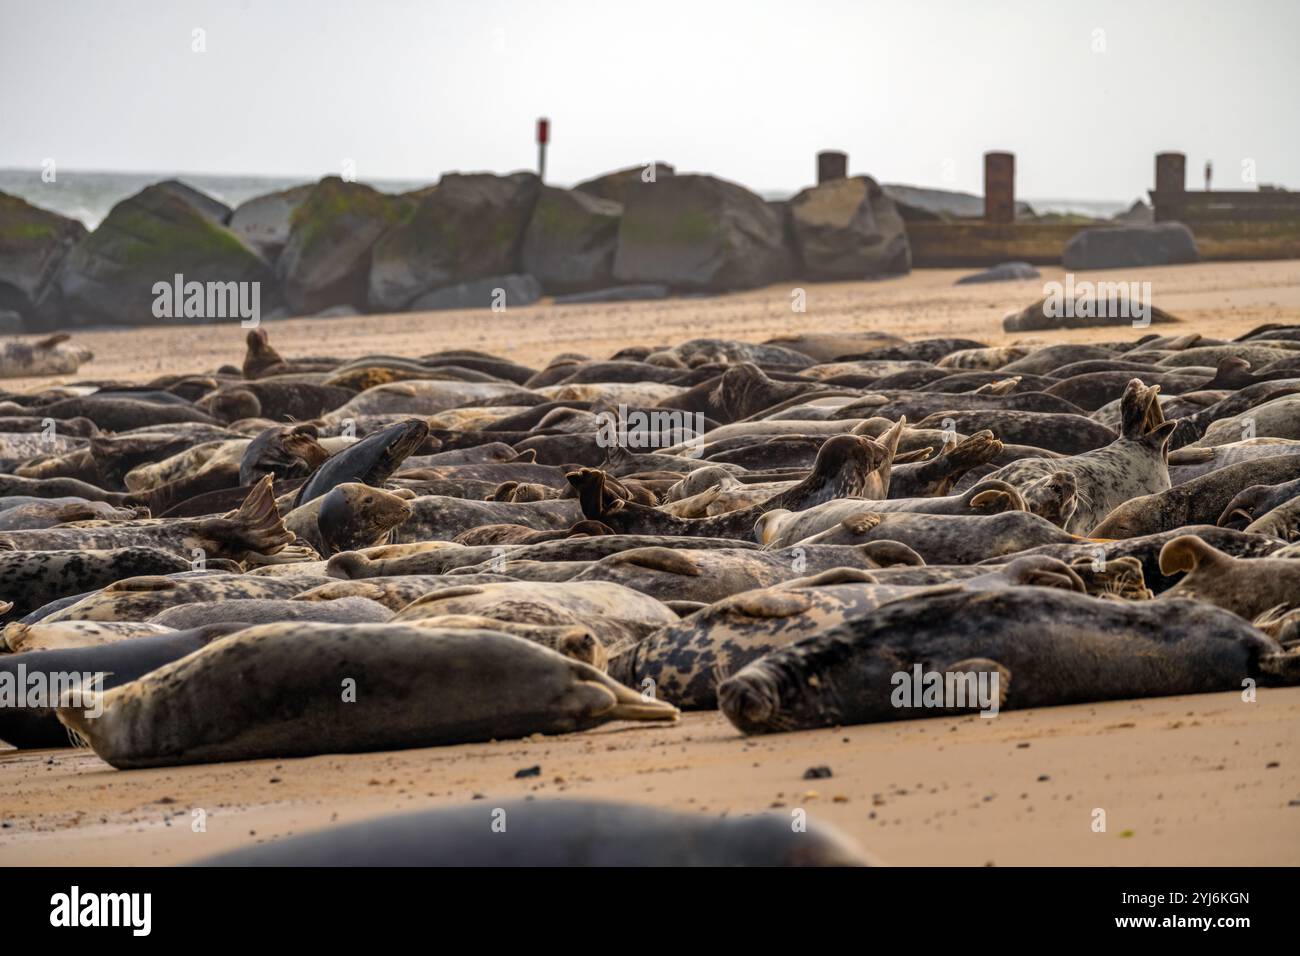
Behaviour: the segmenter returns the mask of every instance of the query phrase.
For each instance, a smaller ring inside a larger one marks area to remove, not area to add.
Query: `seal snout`
[[[718,689],[719,707],[735,727],[747,734],[765,732],[779,709],[779,696],[773,683],[759,671],[751,669],[722,682]]]

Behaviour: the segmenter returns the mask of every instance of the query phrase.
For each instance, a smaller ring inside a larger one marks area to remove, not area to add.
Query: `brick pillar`
[[[1014,193],[1015,161],[1014,154],[1006,152],[987,152],[984,157],[984,190],[985,206],[984,219],[990,223],[1013,223],[1015,216],[1015,200]]]
[[[1185,154],[1174,152],[1165,152],[1156,154],[1155,179],[1155,193],[1171,194],[1184,193],[1186,172],[1185,173],[1186,159]]]
[[[820,184],[831,180],[847,178],[847,154],[840,151],[826,150],[817,153],[817,183]]]

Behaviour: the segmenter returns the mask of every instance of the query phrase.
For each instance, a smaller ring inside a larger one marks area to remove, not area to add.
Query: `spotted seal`
[[[678,617],[655,598],[613,582],[603,581],[537,583],[520,581],[504,583],[459,585],[449,581],[447,586],[431,590],[402,609],[393,620],[397,623],[447,614],[472,614],[492,618],[553,626],[587,625],[608,646],[626,638],[639,639],[658,628],[676,621]]]
[[[1075,542],[1079,539],[1042,517],[1028,512],[1011,511],[990,515],[953,515],[900,512],[884,513],[866,510],[844,518],[836,526],[791,543],[781,534],[772,544],[785,546],[791,544],[854,544],[876,541],[893,541],[911,548],[929,564],[969,564],[1047,544]]]
[[[72,746],[68,731],[56,718],[55,711],[62,690],[67,690],[74,674],[80,687],[88,690],[97,677],[105,690],[123,685],[206,646],[210,642],[238,630],[240,625],[210,624],[203,627],[186,631],[174,631],[101,644],[0,655],[0,681],[24,679],[27,689],[41,688],[36,700],[25,694],[10,706],[0,706],[0,739],[20,748],[51,748]]]
[[[238,509],[223,516],[197,519],[143,519],[119,522],[97,527],[74,527],[0,533],[0,549],[7,545],[15,550],[52,551],[87,549],[106,550],[131,547],[146,547],[172,552],[188,559],[197,553],[210,557],[237,560],[275,561],[277,554],[293,541],[293,535],[285,527],[275,507],[271,477],[267,476],[258,483]]]
[[[341,624],[385,623],[392,618],[393,612],[377,602],[361,597],[346,597],[328,601],[307,601],[282,598],[255,598],[233,601],[220,600],[175,605],[152,617],[151,623],[178,630],[183,630],[200,626],[205,622],[218,621],[250,625],[294,621],[311,621]]]
[[[191,570],[191,561],[170,551],[148,547],[129,547],[116,549],[85,549],[0,551],[0,596],[13,602],[13,607],[5,619],[17,619],[57,599],[99,589],[126,578],[142,575],[159,575]]]
[[[93,354],[90,350],[67,345],[72,337],[65,333],[59,333],[30,343],[14,340],[6,341],[0,351],[0,378],[14,378],[36,376],[69,374],[77,371],[80,365],[93,359]]]
[[[1014,588],[978,593],[960,592],[899,601],[764,656],[728,678],[718,688],[719,708],[745,735],[973,712],[981,706],[966,696],[932,706],[899,706],[897,674],[910,677],[915,667],[960,679],[972,691],[975,677],[997,675],[1001,708],[1027,708],[1116,699],[1239,690],[1245,680],[1289,685],[1300,681],[1296,656],[1232,613],[1197,601],[1112,602],[1057,589]]]
[[[813,823],[805,831],[793,832],[790,817],[772,813],[721,818],[627,804],[586,800],[514,800],[495,805],[490,801],[384,817],[235,850],[201,862],[208,866],[308,866],[683,867],[866,866],[874,861],[844,837]],[[498,830],[508,826],[509,839],[501,839]]]
[[[755,534],[760,542],[769,547],[785,547],[832,528],[848,517],[866,512],[888,513],[899,512],[960,515],[989,515],[1009,511],[1026,511],[1025,501],[1013,486],[1001,481],[984,481],[960,495],[876,500],[857,498],[839,498],[795,513],[782,509],[769,510],[759,518],[755,526]]]
[[[1022,460],[995,470],[985,477],[1008,482],[1026,493],[1026,485],[1057,472],[1069,472],[1075,476],[1078,505],[1064,526],[1067,531],[1085,534],[1116,508],[1134,497],[1161,492],[1171,488],[1164,450],[1176,424],[1164,421],[1151,428],[1148,421],[1159,414],[1157,403],[1158,389],[1145,387],[1139,379],[1132,379],[1124,395],[1124,414],[1121,436],[1105,447],[1066,458]],[[1030,510],[1034,510],[1034,499],[1026,494]]]
[[[870,615],[883,604],[909,595],[929,593],[932,589],[925,581],[916,584],[880,583],[877,573],[848,568],[839,568],[725,598],[617,653],[608,664],[611,676],[625,684],[653,693],[683,709],[711,709],[717,706],[716,688],[719,681],[768,653],[817,634],[852,617]],[[1052,558],[1020,558],[1003,568],[976,571],[947,586],[969,590],[984,590],[1020,586],[1058,587],[1081,592],[1085,588],[1076,574],[1065,564]]]
[[[423,444],[428,435],[428,424],[421,419],[407,419],[364,438],[328,459],[316,469],[300,489],[294,502],[297,507],[323,495],[333,487],[348,482],[357,482],[381,487],[406,458]]]
[[[1134,536],[1172,530],[1182,526],[1215,522],[1241,509],[1241,504],[1233,504],[1243,486],[1286,482],[1300,478],[1300,456],[1280,456],[1230,465],[1161,492],[1132,498],[1118,505],[1091,530],[1091,536],[1113,538]]]
[[[603,472],[587,469],[569,473],[569,481],[578,491],[583,513],[588,519],[601,521],[621,533],[675,533],[733,538],[752,538],[755,522],[768,510],[800,511],[835,498],[846,497],[885,498],[888,493],[891,467],[905,420],[901,420],[879,441],[852,435],[835,435],[822,445],[811,473],[800,483],[762,503],[740,511],[708,518],[681,519],[655,509],[623,501],[606,494]]]
[[[286,598],[323,584],[331,583],[333,579],[304,575],[282,578],[225,573],[203,573],[172,576],[138,576],[117,580],[44,617],[48,623],[77,620],[112,621],[146,621],[167,608],[182,604],[262,598]]]
[[[1188,598],[1207,602],[1230,611],[1247,620],[1252,620],[1275,607],[1287,610],[1300,606],[1300,561],[1283,558],[1262,558],[1240,559],[1219,551],[1195,535],[1183,535],[1171,540],[1161,549],[1159,559],[1162,573],[1169,575],[1187,572],[1178,584],[1162,593],[1157,600]]]
[[[909,549],[892,542],[873,542],[857,547],[810,547],[768,551],[733,549],[682,550],[660,547],[626,550],[587,564],[579,573],[565,579],[576,583],[586,581],[612,581],[663,601],[686,601],[710,603],[739,592],[772,585],[839,567],[869,569],[899,565],[914,566],[923,560]],[[506,574],[516,573],[510,561],[503,567]]]
[[[666,703],[644,699],[596,669],[521,638],[493,631],[457,630],[437,631],[394,624],[346,625],[283,623],[244,629],[91,701],[104,709],[97,720],[72,707],[59,707],[57,715],[113,767],[127,768],[407,748],[577,731],[615,720],[674,720],[678,711]]]

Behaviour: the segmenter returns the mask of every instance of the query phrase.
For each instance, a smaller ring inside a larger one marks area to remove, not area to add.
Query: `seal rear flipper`
[[[983,514],[996,514],[1008,511],[1029,511],[1028,506],[1022,495],[1015,487],[997,479],[990,479],[980,482],[966,491],[964,498],[968,507]]]
[[[1002,451],[1003,443],[994,436],[991,430],[984,429],[958,442],[946,444],[938,457],[921,465],[919,477],[922,481],[936,485],[931,492],[935,497],[945,495],[954,483],[969,471],[990,461]]]
[[[359,579],[374,576],[374,572],[371,568],[372,561],[366,556],[354,551],[350,551],[333,555],[329,558],[324,572],[326,576],[344,579]]]
[[[926,446],[912,451],[896,454],[892,464],[904,464],[917,463],[929,460],[932,456],[934,452],[933,446]]]
[[[205,519],[195,523],[199,532],[214,543],[214,551],[240,559],[255,556],[266,559],[295,541],[295,535],[289,531],[277,509],[273,491],[273,477],[268,475],[261,478],[238,509],[220,518]]]
[[[67,333],[56,333],[33,343],[32,347],[38,349],[51,349],[71,339],[71,335]]]
[[[1162,574],[1168,576],[1181,572],[1194,572],[1202,565],[1226,563],[1232,560],[1229,556],[1219,551],[1195,535],[1182,535],[1167,542],[1162,548],[1159,555],[1159,567]]]

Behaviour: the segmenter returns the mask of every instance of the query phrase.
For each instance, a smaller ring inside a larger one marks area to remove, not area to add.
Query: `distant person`
[[[1204,170],[1205,186],[1205,191],[1211,191],[1211,186],[1213,171],[1212,162],[1207,160]]]

